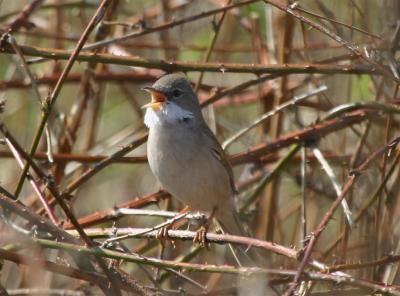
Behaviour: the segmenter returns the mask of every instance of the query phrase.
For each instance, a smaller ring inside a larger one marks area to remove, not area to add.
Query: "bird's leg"
[[[216,211],[216,207],[214,207],[210,215],[203,224],[196,232],[196,234],[193,240],[194,245],[195,244],[198,244],[203,247],[205,246],[206,247],[209,249],[209,245],[207,243],[206,239],[206,235],[213,218]]]
[[[162,245],[164,245],[166,240],[167,238],[168,240],[168,232],[170,229],[174,229],[175,222],[176,223],[180,222],[179,221],[175,221],[159,229],[156,235],[156,239],[158,239]],[[185,213],[190,211],[190,207],[187,206],[181,210],[177,215],[177,216]]]

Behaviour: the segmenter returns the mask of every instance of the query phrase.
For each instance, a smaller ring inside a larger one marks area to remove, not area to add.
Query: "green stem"
[[[277,173],[279,173],[288,162],[297,152],[301,147],[301,145],[299,144],[293,144],[287,154],[282,158],[281,158],[272,171],[268,174],[267,174],[262,178],[257,187],[248,198],[244,205],[243,205],[239,211],[241,213],[247,209],[255,200],[268,183],[275,177]]]

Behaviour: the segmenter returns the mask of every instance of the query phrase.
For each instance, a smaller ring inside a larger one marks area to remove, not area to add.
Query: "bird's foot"
[[[210,244],[207,241],[206,235],[207,235],[208,228],[209,228],[207,224],[202,226],[196,231],[196,234],[193,240],[193,243],[196,244],[200,245],[201,247],[205,247],[208,249],[210,248]]]
[[[171,224],[166,226],[165,226],[159,229],[156,235],[156,239],[163,240],[169,238],[168,232],[171,228],[172,230],[172,226]]]
[[[179,228],[179,221],[175,221],[159,229],[156,235],[156,239],[158,239],[162,245],[165,245],[165,243],[170,237],[169,238],[168,231],[171,229],[175,229],[175,224],[177,224],[178,225],[177,227]],[[190,209],[187,205],[185,208],[178,213],[178,215],[180,215],[182,214],[190,211]],[[171,240],[173,244],[175,243],[173,242],[175,241]]]
[[[156,239],[158,239],[160,241],[161,245],[165,246],[166,241],[169,239],[168,231],[171,229],[172,229],[172,224],[170,224],[168,225],[163,227],[159,229],[156,235]]]
[[[213,209],[210,216],[207,219],[203,225],[198,229],[194,238],[193,241],[194,244],[198,244],[202,247],[207,247],[205,248],[210,249],[210,245],[207,241],[206,235],[213,218],[215,214],[216,208],[213,208]]]

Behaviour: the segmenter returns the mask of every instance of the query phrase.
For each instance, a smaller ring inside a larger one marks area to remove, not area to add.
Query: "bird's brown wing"
[[[237,193],[236,187],[235,187],[233,171],[231,166],[228,160],[227,159],[226,155],[220,144],[213,133],[208,126],[204,123],[204,127],[202,130],[204,131],[206,138],[210,139],[211,141],[211,145],[212,153],[216,159],[220,162],[225,169],[229,177],[231,187],[233,192]]]

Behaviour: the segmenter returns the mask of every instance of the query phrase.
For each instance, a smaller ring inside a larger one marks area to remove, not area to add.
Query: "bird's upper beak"
[[[148,108],[150,107],[154,109],[158,109],[166,102],[167,98],[167,97],[164,93],[159,90],[158,90],[153,87],[144,87],[143,90],[149,92],[151,95],[151,102],[141,107],[144,108]]]

